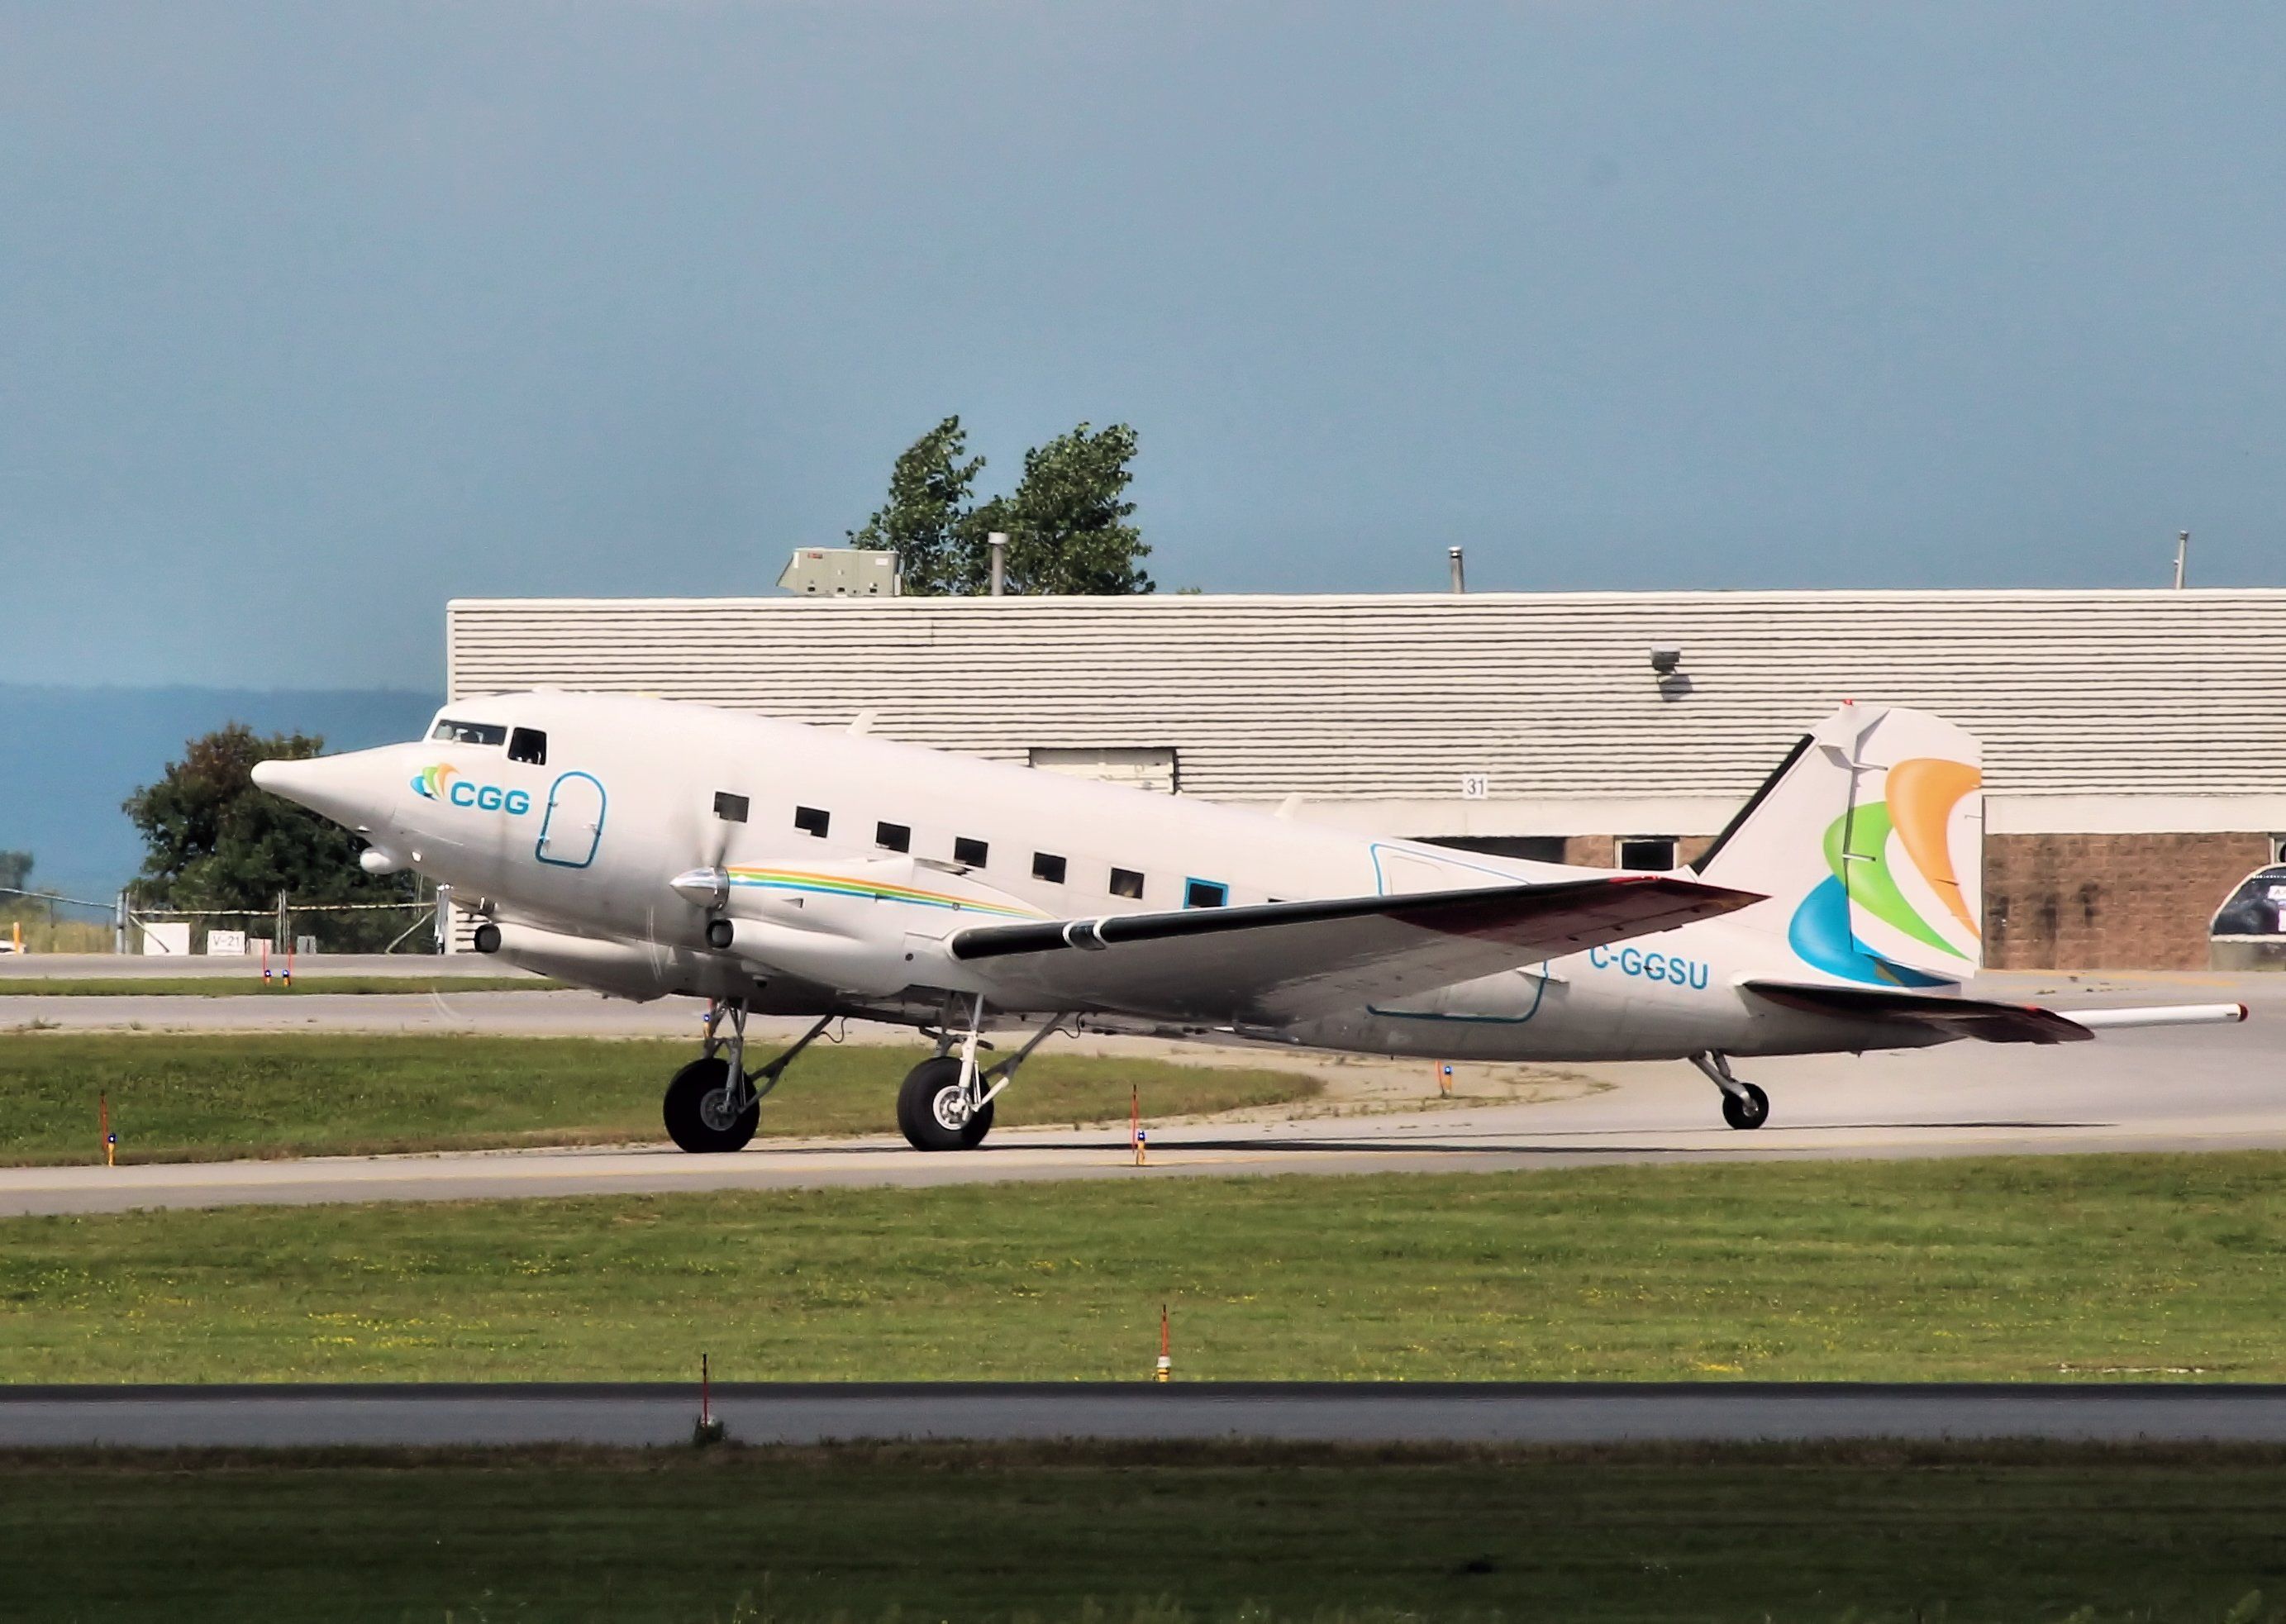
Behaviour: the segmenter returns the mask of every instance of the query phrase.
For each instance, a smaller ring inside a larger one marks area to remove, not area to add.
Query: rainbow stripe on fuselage
[[[785,893],[837,896],[900,903],[1020,919],[1052,918],[1043,911],[991,903],[972,896],[815,871],[733,865],[725,871],[732,887],[764,889]]]

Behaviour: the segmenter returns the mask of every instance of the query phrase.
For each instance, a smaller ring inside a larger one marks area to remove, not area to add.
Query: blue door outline
[[[541,863],[581,870],[593,863],[605,816],[607,797],[600,780],[581,770],[562,773],[551,786],[542,827],[535,847],[535,856]],[[556,822],[560,815],[566,820],[559,832]]]

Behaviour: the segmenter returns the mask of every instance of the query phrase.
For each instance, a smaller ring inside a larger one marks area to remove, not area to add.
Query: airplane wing
[[[1763,900],[1757,895],[1664,874],[1645,873],[1553,882],[972,927],[950,937],[950,954],[1001,987],[987,997],[1015,1008],[1101,1010],[1206,1022],[1276,1024],[1360,1006],[1713,917]]]
[[[1953,1037],[1971,1037],[1995,1043],[2053,1044],[2091,1040],[2094,1032],[2065,1015],[2041,1006],[1900,990],[1751,980],[1743,983],[1746,991],[1785,1007],[1863,1021],[1923,1027]]]

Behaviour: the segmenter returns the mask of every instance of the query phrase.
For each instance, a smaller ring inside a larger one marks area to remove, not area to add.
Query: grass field
[[[1529,1174],[1203,1179],[1131,1169],[1107,1181],[311,1208],[246,1208],[0,1220],[0,1381],[241,1381],[314,1379],[684,1379],[706,1351],[721,1379],[1141,1378],[1156,1352],[1159,1305],[1171,1304],[1178,1379],[2286,1379],[2286,1153],[1602,1168]]]
[[[108,918],[89,918],[84,911],[50,918],[50,904],[24,899],[0,899],[0,942],[12,941],[13,932],[20,931],[24,950],[36,954],[108,952],[113,947],[114,926]]]
[[[527,975],[461,976],[388,975],[301,975],[288,985],[281,979],[265,983],[255,960],[248,960],[242,974],[91,978],[20,976],[0,977],[0,998],[28,997],[297,997],[313,995],[409,995],[560,989],[562,982]]]
[[[1361,1454],[1306,1448],[903,1447],[808,1451],[541,1452],[438,1457],[0,1457],[0,1515],[12,1618],[807,1620],[1089,1619],[1098,1624],[1200,1619],[1420,1619],[1932,1621],[2151,1620],[2270,1624],[2286,1616],[2286,1543],[2277,1536],[2286,1463],[2280,1452],[1980,1448]]]
[[[664,1139],[659,1101],[669,1076],[699,1052],[694,1041],[341,1035],[20,1034],[0,1042],[0,1164],[99,1161],[98,1092],[106,1093],[122,1162],[145,1162]],[[1309,1097],[1319,1086],[1305,1074],[1040,1052],[995,1105],[1003,1124],[1124,1120],[1134,1087],[1157,1117],[1216,1111]],[[923,1047],[819,1044],[805,1053],[763,1104],[762,1135],[895,1133],[895,1090]]]

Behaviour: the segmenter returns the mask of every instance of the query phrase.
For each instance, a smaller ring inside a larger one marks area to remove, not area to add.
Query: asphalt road
[[[0,954],[0,991],[10,979],[121,980],[146,978],[225,977],[259,978],[263,963],[260,955],[229,956],[146,954]],[[470,953],[449,955],[400,953],[297,955],[294,966],[298,975],[372,975],[432,979],[462,976],[494,977],[521,974],[516,967],[487,956]]]
[[[2090,1044],[2044,1048],[1958,1044],[1920,1052],[1762,1060],[1740,1067],[1773,1098],[1770,1124],[1750,1133],[1722,1127],[1714,1090],[1683,1063],[1569,1067],[1578,1084],[1535,1100],[1470,1099],[1472,1068],[1459,1068],[1457,1102],[1434,1104],[1434,1067],[1417,1065],[1418,1103],[1386,1100],[1348,1115],[1309,1111],[1151,1126],[1148,1167],[1135,1167],[1123,1129],[1002,1131],[976,1153],[920,1155],[890,1134],[855,1140],[764,1140],[733,1156],[687,1156],[661,1146],[138,1166],[0,1169],[0,1215],[230,1204],[516,1197],[587,1193],[1324,1172],[1519,1170],[1618,1162],[1869,1157],[2286,1147],[2286,976],[2091,978],[1991,977],[1994,993],[2084,1004],[2241,999],[2256,1009],[2248,1025],[2110,1033]],[[694,1030],[690,1005],[618,1005],[577,994],[516,993],[445,998],[0,1000],[0,1027],[11,1004],[41,1002],[69,1017],[76,1005],[157,1005],[191,1024],[289,1014],[319,1029],[392,1029],[382,1021],[438,1021],[408,1029],[493,1029],[469,1014],[479,1004],[549,1032],[611,1021],[610,1031]],[[1339,1077],[1344,1067],[1377,1067],[1384,1080],[1398,1063],[1234,1049],[1201,1057],[1312,1066]],[[351,1005],[335,1021],[309,1005]]]
[[[1270,1440],[1358,1443],[1539,1444],[2037,1439],[2070,1441],[2286,1442],[2286,1386],[1489,1384],[727,1384],[714,1389],[714,1410],[733,1439],[754,1444],[887,1439]],[[103,1446],[138,1447],[450,1447],[565,1443],[642,1447],[687,1443],[699,1409],[697,1388],[669,1384],[20,1388],[0,1390],[0,1447]]]
[[[0,1031],[29,1026],[42,1029],[247,1032],[314,1031],[344,1033],[627,1037],[696,1037],[704,1006],[682,998],[637,1005],[573,990],[440,991],[363,994],[307,992],[232,997],[128,993],[69,996],[9,996],[5,979],[0,979]]]

